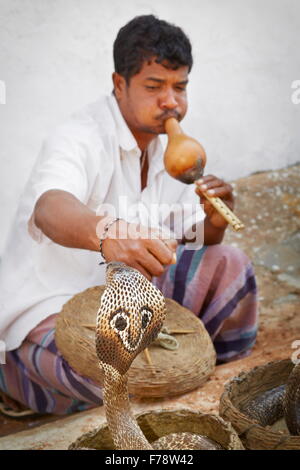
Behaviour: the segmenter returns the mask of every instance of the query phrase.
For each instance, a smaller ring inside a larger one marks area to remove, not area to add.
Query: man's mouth
[[[180,113],[179,113],[176,111],[171,111],[173,112],[164,113],[157,117],[155,119],[163,123],[168,119],[171,118],[176,118],[179,122],[181,118]]]

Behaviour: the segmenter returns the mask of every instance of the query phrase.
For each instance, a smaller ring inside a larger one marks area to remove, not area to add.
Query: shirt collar
[[[155,174],[164,169],[164,163],[163,159],[164,147],[161,139],[158,135],[150,144],[148,148],[149,168],[150,173],[154,172]]]
[[[118,104],[114,94],[111,94],[109,98],[111,105],[111,107],[116,125],[116,129],[118,137],[120,147],[125,152],[121,152],[121,157],[124,157],[124,153],[130,152],[133,150],[139,150],[136,153],[139,157],[141,152],[139,148],[135,138],[131,132],[121,112]],[[159,171],[164,169],[163,156],[164,145],[162,141],[158,135],[150,144],[148,148],[148,152],[149,164],[152,166],[155,173]]]
[[[109,98],[116,126],[120,147],[124,150],[128,152],[138,147],[137,143],[133,135],[128,127],[126,122],[121,112],[115,96],[112,94]]]

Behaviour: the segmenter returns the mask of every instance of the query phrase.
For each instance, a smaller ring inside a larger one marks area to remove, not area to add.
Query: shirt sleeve
[[[33,170],[29,181],[30,189],[32,196],[32,213],[36,203],[42,194],[49,190],[62,190],[70,193],[83,203],[87,203],[95,178],[97,173],[93,156],[87,146],[76,134],[76,129],[67,129],[67,131],[57,133],[45,141],[43,145],[37,162]],[[31,215],[28,227],[30,235],[37,241],[42,241],[43,237],[42,233],[36,226]]]
[[[86,202],[88,197],[89,181],[88,153],[84,150],[84,146],[75,140],[74,142],[69,138],[61,136],[54,139],[50,139],[44,142],[37,164],[33,170],[32,181],[32,188],[34,195],[34,204],[44,192],[53,189],[57,189],[67,191],[74,195],[82,202]]]

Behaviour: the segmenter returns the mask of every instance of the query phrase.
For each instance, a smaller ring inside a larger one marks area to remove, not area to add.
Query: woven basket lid
[[[213,372],[216,361],[216,354],[210,337],[202,322],[189,310],[181,306],[176,301],[166,298],[167,313],[164,325],[170,329],[192,329],[193,333],[175,335],[180,347],[174,351],[165,349],[154,343],[148,348],[154,366],[149,365],[144,350],[134,359],[129,371],[129,392],[140,397],[162,397],[178,395],[192,390],[203,384]],[[95,346],[95,330],[82,325],[88,324],[95,325],[101,297],[105,286],[96,286],[74,296],[65,304],[57,318],[56,329],[56,343],[60,352],[69,364],[78,374],[93,379],[97,384],[102,385],[103,381],[102,373],[96,353]]]

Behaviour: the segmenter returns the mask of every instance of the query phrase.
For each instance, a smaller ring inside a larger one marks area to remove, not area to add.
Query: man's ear
[[[126,88],[126,81],[124,77],[119,74],[115,72],[112,74],[112,78],[114,86],[114,93],[116,97],[117,101],[121,99]]]

